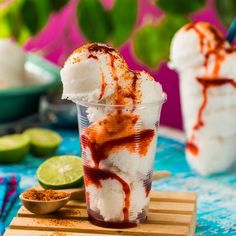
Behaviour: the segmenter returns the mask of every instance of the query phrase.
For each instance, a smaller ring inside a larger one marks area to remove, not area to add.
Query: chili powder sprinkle
[[[47,201],[57,200],[62,199],[68,197],[69,197],[70,194],[65,192],[56,191],[52,190],[42,190],[30,189],[23,193],[23,197],[26,199],[30,200]]]

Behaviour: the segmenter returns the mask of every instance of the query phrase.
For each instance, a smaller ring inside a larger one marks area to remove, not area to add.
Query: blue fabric
[[[4,221],[9,211],[13,205],[18,196],[20,192],[19,186],[19,180],[20,180],[19,176],[11,175],[10,176],[0,177],[0,235],[2,235],[4,231],[5,227]]]
[[[1,177],[0,180],[0,194],[1,192],[0,199],[0,217],[1,215],[3,206],[5,197],[7,192],[8,183],[7,178]]]
[[[0,215],[2,214],[2,210],[4,202],[5,197],[7,192],[7,179],[2,177],[1,179],[0,177],[0,206],[1,212],[0,210]],[[3,232],[4,228],[4,224],[1,218],[0,219],[0,236]]]
[[[153,189],[163,191],[194,191],[198,193],[198,205],[197,209],[198,213],[197,220],[197,236],[208,236],[212,235],[219,236],[225,235],[230,236],[236,236],[236,173],[230,173],[223,175],[218,175],[211,177],[200,177],[190,170],[185,160],[184,149],[184,144],[169,138],[164,137],[160,137],[158,143],[158,149],[154,169],[157,170],[168,170],[172,172],[172,176],[168,178],[153,183]],[[11,173],[19,173],[21,177],[20,187],[22,191],[36,184],[35,171],[39,165],[44,160],[28,156],[21,164],[0,166],[0,176]],[[58,131],[63,136],[64,140],[57,153],[58,155],[67,154],[80,155],[81,151],[80,150],[79,140],[77,131]],[[17,200],[5,220],[5,224],[8,225],[16,213],[21,204]],[[3,194],[0,191],[0,200]]]

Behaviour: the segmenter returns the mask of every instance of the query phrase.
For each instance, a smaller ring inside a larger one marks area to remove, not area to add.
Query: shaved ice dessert
[[[170,67],[176,69],[180,77],[180,82],[181,100],[184,123],[187,138],[186,149],[186,157],[191,167],[202,175],[209,175],[226,171],[236,163],[236,130],[235,126],[236,108],[236,47],[230,44],[216,28],[210,24],[203,22],[197,23],[189,23],[179,30],[175,35],[172,41],[170,53]]]
[[[94,43],[85,45],[76,50],[70,55],[61,72],[63,87],[63,98],[72,100],[77,104],[80,136],[82,151],[87,208],[90,221],[96,225],[119,228],[132,227],[146,220],[149,202],[149,194],[151,189],[153,165],[156,152],[157,130],[162,104],[167,99],[160,84],[153,79],[149,74],[143,71],[132,71],[117,50],[103,44]]]
[[[0,89],[14,87],[22,86],[24,77],[25,70],[24,68],[26,57],[24,50],[13,41],[9,39],[0,39]]]

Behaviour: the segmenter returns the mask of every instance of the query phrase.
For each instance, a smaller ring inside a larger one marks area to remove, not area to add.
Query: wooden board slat
[[[59,211],[55,214],[45,215],[41,215],[41,216],[33,214],[23,207],[21,207],[18,212],[18,216],[21,217],[42,218],[57,218],[59,217],[63,219],[65,218],[68,219],[73,219],[84,220],[88,218],[86,209],[74,208],[73,209],[64,207],[64,208]],[[187,225],[191,224],[192,219],[192,215],[187,215],[164,213],[153,213],[149,212],[147,223],[156,224],[169,224],[170,221],[174,224],[181,225]]]
[[[194,203],[196,202],[197,198],[197,197],[196,193],[190,192],[186,193],[178,192],[151,192],[150,195],[151,202],[152,201],[176,202]]]
[[[192,214],[192,211],[193,213],[195,209],[195,205],[192,203],[174,202],[162,202],[154,201],[150,203],[149,210],[151,212],[158,212],[169,213],[186,214]]]
[[[67,203],[67,207],[73,207],[71,208],[77,207],[86,209],[86,203],[84,202],[73,200]]]
[[[119,235],[133,235],[180,236],[192,236],[195,234],[196,222],[196,193],[161,193],[151,193],[151,198],[149,214],[147,222],[134,228],[124,229],[116,229],[104,228],[93,225],[88,220],[85,202],[83,200],[77,201],[74,200],[69,202],[66,206],[56,213],[48,215],[34,215],[23,207],[19,209],[17,217],[14,218],[10,225],[10,229],[5,232],[4,236],[22,236],[20,235],[29,236],[71,236],[78,235],[85,236],[106,235],[110,236]]]
[[[27,230],[22,230],[8,229],[4,235],[5,236],[78,236],[78,233],[55,231],[54,232],[50,231],[45,231]],[[97,236],[97,234],[92,233],[79,233],[79,236]],[[118,235],[110,234],[105,235],[108,236],[116,236]],[[122,235],[125,236],[127,235]]]
[[[31,229],[50,231],[48,230],[54,231],[71,232],[75,232],[88,233],[95,232],[101,234],[120,234],[121,229],[115,229],[99,227],[94,225],[87,221],[82,221],[70,219],[59,219],[37,218],[26,218],[28,217],[22,218],[17,217],[13,219],[10,228],[13,229],[22,229],[26,230],[28,229],[33,230]],[[149,235],[174,235],[172,236],[179,235],[187,235],[189,230],[187,226],[170,225],[152,224],[143,224],[133,228],[125,229],[125,233],[127,233],[130,235],[137,235],[144,234],[148,232]]]
[[[150,202],[149,211],[152,212],[161,212],[166,213],[166,212],[182,214],[190,214],[194,211],[195,205],[192,203],[179,202],[167,201],[166,202],[162,201],[152,201]],[[80,202],[73,200],[68,203],[67,206],[70,207],[74,208],[77,207],[86,209],[86,203],[84,202]]]

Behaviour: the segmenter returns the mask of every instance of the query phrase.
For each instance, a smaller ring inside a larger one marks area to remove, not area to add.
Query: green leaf
[[[31,33],[27,27],[25,26],[23,26],[21,30],[20,34],[18,38],[18,43],[23,44],[27,41],[26,40],[30,38],[31,37]]]
[[[135,53],[140,60],[145,64],[152,68],[156,68],[163,60],[167,60],[169,57],[169,51],[170,45],[172,38],[177,30],[189,20],[187,18],[179,15],[178,16],[174,15],[168,15],[157,25],[147,25],[140,29],[138,33],[135,35],[133,44]]]
[[[50,8],[51,10],[57,12],[61,10],[68,2],[68,0],[56,0],[52,1],[54,0],[49,0]]]
[[[25,24],[32,34],[36,34],[36,31],[37,33],[40,27],[40,23],[39,16],[37,9],[37,5],[36,7],[35,1],[31,0],[28,0],[23,3],[21,11],[22,15],[22,19],[24,23]]]
[[[48,20],[51,13],[50,4],[51,0],[42,0],[38,1],[32,0],[26,0],[29,1],[33,1],[35,2],[39,17],[39,18],[40,23],[39,24],[41,28],[45,25]],[[54,0],[53,2],[55,2]]]
[[[137,0],[116,0],[114,5],[110,13],[113,30],[112,39],[113,45],[117,46],[121,45],[129,36],[133,30],[136,22],[137,14]]]
[[[206,1],[204,0],[156,0],[156,2],[157,6],[168,13],[177,14],[187,14],[195,11],[198,10],[204,6]],[[220,1],[225,1],[226,0],[223,0]]]
[[[166,15],[162,22],[158,25],[157,30],[158,35],[159,33],[159,37],[164,43],[163,47],[164,45],[165,54],[167,57],[168,59],[169,55],[170,44],[173,37],[176,32],[177,31],[184,25],[189,21],[187,17],[179,15],[175,15],[169,14],[170,15]]]
[[[7,21],[6,18],[0,17],[0,38],[11,37],[12,33],[11,35],[11,30]]]
[[[133,44],[134,50],[135,53],[140,60],[145,64],[153,68],[163,59],[164,55],[163,56],[163,51],[158,51],[158,46],[155,46],[160,43],[161,43],[156,33],[156,26],[152,25],[146,25],[135,35]]]
[[[21,12],[21,7],[23,3],[23,0],[19,0],[12,4],[7,7],[8,8],[0,9],[0,37],[14,37],[18,42],[19,43],[24,43],[26,39],[30,37],[30,33],[29,31],[23,23],[22,21]]]
[[[110,34],[111,30],[111,24],[108,13],[105,11],[102,5],[99,0],[80,0],[79,4],[78,5],[77,12],[78,22],[80,26],[80,29],[88,40],[94,42],[106,42]]]
[[[50,13],[48,5],[50,1],[46,0],[42,0],[38,1],[32,0],[19,0],[15,2],[17,3],[12,4],[6,9],[0,11],[1,22],[0,23],[0,27],[3,25],[2,35],[7,35],[13,37],[18,41],[21,42],[31,35],[31,34],[35,34],[44,26],[48,19]],[[8,30],[6,25],[10,26]]]
[[[9,26],[11,33],[11,35],[10,36],[15,38],[17,41],[20,36],[20,33],[22,25],[23,25],[20,12],[20,8],[22,3],[22,1],[19,1],[15,4],[11,4],[5,12],[4,17],[6,21]]]
[[[30,35],[38,33],[45,25],[49,18],[51,11],[56,11],[61,9],[68,1],[64,0],[55,0],[57,1],[49,0],[42,0],[38,1],[34,0],[17,0],[14,4],[10,4],[6,9],[0,9],[0,36],[9,37],[14,37],[18,42],[22,42],[27,39]]]
[[[217,13],[221,20],[223,24],[227,27],[229,27],[236,15],[236,1],[234,0],[216,0],[216,5],[215,3]]]

